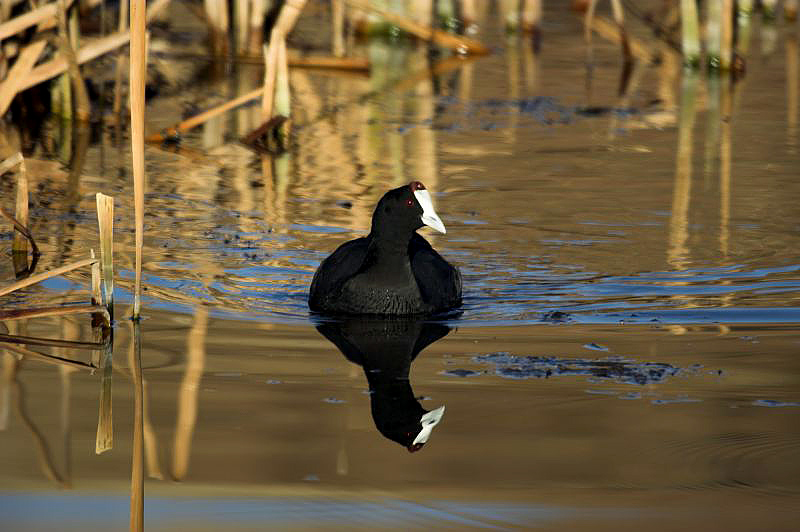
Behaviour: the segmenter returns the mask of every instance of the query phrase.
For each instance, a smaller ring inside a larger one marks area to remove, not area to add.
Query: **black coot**
[[[430,314],[453,309],[461,305],[462,282],[459,271],[442,258],[416,230],[425,225],[445,234],[444,225],[434,210],[429,194],[422,183],[416,181],[389,191],[380,200],[373,214],[371,230],[368,236],[344,243],[322,262],[314,276],[309,292],[309,306],[313,311],[335,314],[369,314],[392,315]]]

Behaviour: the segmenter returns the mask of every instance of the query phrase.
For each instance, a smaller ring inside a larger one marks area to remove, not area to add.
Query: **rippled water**
[[[275,159],[254,154],[235,141],[258,124],[258,105],[246,106],[186,135],[179,149],[149,146],[144,276],[143,366],[145,370],[148,521],[157,530],[251,530],[268,523],[282,529],[468,528],[621,529],[791,530],[798,518],[800,372],[796,355],[800,341],[800,150],[796,86],[788,76],[798,49],[790,31],[771,52],[757,32],[746,76],[729,90],[702,75],[693,81],[668,60],[635,66],[629,95],[620,97],[618,46],[597,41],[591,87],[587,88],[582,29],[577,19],[555,17],[537,56],[526,40],[506,36],[495,19],[482,30],[495,53],[471,62],[433,57],[405,42],[373,42],[362,51],[374,62],[370,76],[293,71],[294,141],[287,154]],[[114,350],[115,449],[95,457],[98,375],[65,371],[4,355],[0,412],[0,510],[18,529],[107,529],[126,520],[133,404],[129,383],[131,336],[126,315],[133,283],[133,225],[127,140],[117,145],[109,131],[94,132],[77,176],[59,157],[60,130],[51,124],[29,161],[32,229],[42,250],[40,272],[83,257],[97,245],[94,192],[115,196],[118,318]],[[366,234],[374,205],[387,189],[418,179],[430,189],[448,234],[424,234],[464,274],[464,312],[436,323],[340,324],[309,317],[305,296],[316,266],[342,242]],[[258,67],[238,65],[222,78],[189,83],[148,105],[148,126],[153,132],[180,121],[184,106],[203,108],[256,87],[263,77]],[[411,454],[391,440],[384,401],[429,410],[446,404],[446,413],[423,450]],[[85,300],[89,273],[77,271],[3,298],[2,309]],[[90,340],[88,322],[54,317],[11,327],[15,334]],[[321,39],[301,23],[297,39],[312,43]],[[1,260],[0,280],[13,279],[10,261]],[[2,199],[13,197],[13,181],[1,180]],[[54,347],[52,354],[88,358],[85,353]],[[11,232],[0,232],[0,249],[10,249]],[[380,375],[392,375],[403,385],[381,382]]]

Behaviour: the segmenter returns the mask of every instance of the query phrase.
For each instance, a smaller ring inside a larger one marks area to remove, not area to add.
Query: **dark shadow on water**
[[[406,447],[410,453],[421,449],[444,414],[444,405],[430,411],[423,408],[413,392],[409,378],[412,362],[423,349],[448,334],[452,329],[445,325],[410,319],[385,319],[356,317],[335,321],[317,322],[316,329],[339,349],[349,361],[362,366],[369,385],[372,417],[377,429],[386,437]]]

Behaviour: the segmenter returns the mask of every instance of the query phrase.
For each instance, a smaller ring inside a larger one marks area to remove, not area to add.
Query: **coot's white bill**
[[[416,437],[411,446],[413,446],[426,443],[433,429],[441,420],[445,411],[445,407],[444,405],[421,416],[421,421],[422,429]]]
[[[416,198],[423,210],[421,221],[426,225],[442,233],[447,233],[444,224],[434,210],[429,192],[425,189],[413,190]]]

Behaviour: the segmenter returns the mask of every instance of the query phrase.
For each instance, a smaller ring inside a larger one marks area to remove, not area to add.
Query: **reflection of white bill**
[[[413,445],[422,444],[426,443],[433,429],[441,420],[445,411],[445,407],[444,405],[421,416],[421,420],[422,429],[416,437],[412,444]]]

